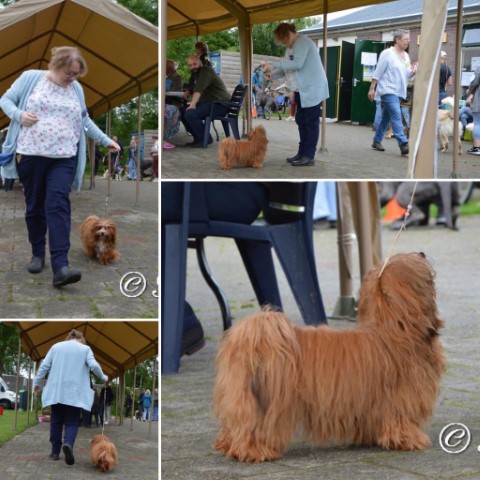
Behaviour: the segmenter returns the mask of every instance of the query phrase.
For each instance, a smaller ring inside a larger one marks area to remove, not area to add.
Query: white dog
[[[454,125],[454,114],[453,109],[455,104],[453,97],[446,97],[440,102],[444,105],[449,105],[451,110],[438,110],[438,115],[437,130],[440,146],[441,144],[441,152],[447,152],[449,144],[449,137],[453,137]],[[459,121],[458,135],[459,135],[458,153],[462,154],[461,138],[462,130],[462,125]]]

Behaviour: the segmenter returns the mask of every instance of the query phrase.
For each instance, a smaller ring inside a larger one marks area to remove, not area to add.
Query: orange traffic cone
[[[400,219],[405,215],[406,209],[402,207],[398,204],[396,195],[386,204],[386,213],[384,219],[383,217],[383,222],[388,223]]]
[[[257,110],[255,106],[254,106],[252,110],[252,117],[255,118],[257,117]]]

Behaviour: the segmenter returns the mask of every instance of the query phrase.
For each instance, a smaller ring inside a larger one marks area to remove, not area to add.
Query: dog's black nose
[[[426,258],[426,254],[423,252],[417,252],[418,255],[425,259]]]

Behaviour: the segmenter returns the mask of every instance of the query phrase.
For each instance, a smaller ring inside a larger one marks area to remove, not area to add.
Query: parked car
[[[17,400],[18,402],[18,398],[14,391],[9,390],[8,386],[0,376],[0,406],[4,408],[14,408]]]

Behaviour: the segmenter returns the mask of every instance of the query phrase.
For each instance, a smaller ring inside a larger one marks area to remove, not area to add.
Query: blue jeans
[[[375,131],[377,130],[381,120],[382,115],[382,111],[381,100],[380,98],[376,99],[375,100],[376,106],[376,110],[373,124],[373,128]]]
[[[210,115],[212,103],[211,101],[197,103],[196,108],[189,110],[182,110],[182,118],[185,126],[188,132],[191,133],[194,138],[194,142],[203,142],[205,128],[204,121],[206,117]],[[228,112],[228,107],[221,105],[215,105],[214,111],[214,115],[224,115]]]
[[[404,134],[400,106],[400,98],[393,94],[386,94],[381,96],[381,99],[383,103],[383,111],[381,120],[374,137],[374,141],[381,143],[390,122],[391,122],[393,131],[399,145],[403,145],[409,142]]]
[[[25,218],[27,226],[29,241],[32,247],[32,255],[36,257],[45,258],[46,236],[48,230],[49,245],[52,269],[54,273],[64,266],[68,266],[68,254],[70,247],[71,209],[69,196],[76,166],[75,157],[65,158],[54,158],[38,156],[22,155],[17,167],[19,177],[24,189],[26,208]]]
[[[73,448],[78,431],[80,419],[81,408],[62,404],[51,405],[50,439],[52,446],[52,453],[60,453],[62,445],[62,434],[63,428],[65,426],[63,443],[69,445]]]
[[[131,180],[136,180],[137,178],[137,162],[135,158],[129,158],[128,165],[127,163],[128,169],[128,171],[127,178]]]
[[[295,100],[297,104],[297,112],[295,118],[298,127],[300,139],[298,151],[298,155],[314,159],[315,155],[320,132],[320,125],[321,103],[312,107],[302,107],[300,93],[294,92]]]
[[[439,105],[438,105],[440,109],[445,109],[445,107],[441,102],[443,99],[447,97],[447,92],[445,91],[439,90]]]
[[[473,116],[470,107],[465,106],[460,109],[459,114],[459,120],[462,124],[463,128],[464,131],[467,125],[467,124],[473,122]]]

